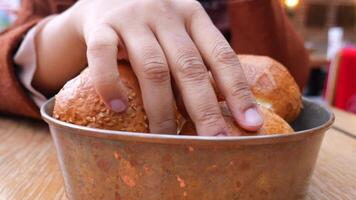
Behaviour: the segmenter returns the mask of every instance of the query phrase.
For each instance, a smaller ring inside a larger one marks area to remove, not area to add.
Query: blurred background
[[[283,0],[282,3],[289,18],[297,31],[305,39],[305,47],[308,49],[310,57],[310,74],[308,86],[303,93],[307,96],[311,96],[345,110],[356,113],[356,18],[356,0]]]
[[[14,21],[16,17],[16,13],[19,6],[21,0],[0,0],[0,32],[4,30],[7,27]]]
[[[310,58],[309,68],[311,73],[310,74],[308,86],[304,89],[304,95],[317,100],[323,103],[327,103],[344,110],[351,112],[356,113],[356,0],[279,0],[283,7],[289,19],[292,23],[297,31],[304,39],[305,46],[308,50]],[[0,32],[13,23],[16,18],[16,13],[21,0],[0,0]],[[224,5],[226,1],[207,1],[202,0],[201,3],[207,8],[209,13],[224,12]],[[227,22],[217,25],[224,34],[229,40],[229,32],[224,29],[228,24],[228,19],[219,21]],[[215,15],[217,16],[224,17],[224,15]]]

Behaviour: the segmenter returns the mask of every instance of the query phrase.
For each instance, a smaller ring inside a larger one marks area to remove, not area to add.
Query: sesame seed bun
[[[110,110],[104,103],[96,92],[92,81],[86,68],[79,76],[68,82],[56,96],[53,117],[63,121],[79,125],[103,129],[136,132],[149,132],[149,128],[146,114],[144,109],[139,85],[136,77],[128,63],[119,63],[119,67],[120,77],[127,89],[128,93],[128,109],[122,113],[116,113]],[[258,56],[240,55],[239,58],[247,79],[256,98],[260,105],[263,114],[265,118],[265,122],[262,128],[256,133],[249,133],[238,127],[230,113],[226,104],[222,102],[220,106],[230,131],[235,135],[268,134],[290,133],[294,131],[282,118],[289,122],[294,120],[298,116],[301,109],[301,95],[297,85],[292,77],[284,67],[279,63],[268,57]],[[195,128],[192,122],[184,120],[177,111],[177,124],[182,134],[196,134]],[[220,101],[225,101],[221,94],[217,91]],[[184,125],[182,121],[187,121]]]
[[[65,84],[61,91],[55,96],[55,104],[53,114],[54,117],[63,121],[84,126],[112,130],[117,130],[135,132],[149,132],[148,123],[146,114],[144,110],[140,89],[135,75],[129,66],[121,63],[119,66],[120,77],[127,89],[128,93],[128,109],[122,113],[116,113],[110,110],[104,103],[96,92],[93,83],[90,78],[88,69],[86,69],[78,76]]]

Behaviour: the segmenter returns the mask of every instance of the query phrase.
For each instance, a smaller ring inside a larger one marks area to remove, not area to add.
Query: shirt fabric
[[[44,19],[30,30],[25,37],[18,50],[14,57],[15,63],[19,66],[17,75],[19,80],[22,84],[24,88],[28,91],[28,94],[38,107],[42,106],[47,99],[45,96],[35,89],[33,88],[32,83],[33,78],[37,68],[37,58],[35,42],[35,37],[37,33],[41,30],[46,23],[55,16],[50,16]]]

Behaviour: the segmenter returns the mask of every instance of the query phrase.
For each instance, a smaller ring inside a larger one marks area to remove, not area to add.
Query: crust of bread
[[[56,100],[53,113],[54,117],[63,121],[79,125],[103,129],[136,132],[149,132],[149,125],[143,105],[139,84],[137,78],[128,63],[119,63],[119,68],[120,77],[127,89],[129,105],[128,109],[122,113],[116,113],[112,111],[106,106],[97,93],[89,75],[89,70],[85,69],[79,76],[68,82],[56,96]],[[292,77],[284,67],[279,63],[268,57],[258,56],[240,55],[239,58],[245,72],[248,81],[254,94],[261,106],[261,110],[265,118],[265,122],[262,128],[256,133],[250,133],[240,128],[235,122],[228,108],[224,102],[220,104],[230,131],[235,135],[250,135],[290,133],[294,131],[282,118],[288,121],[292,121],[298,116],[301,109],[301,95],[297,85]],[[183,128],[179,125],[183,122],[182,117],[177,117],[177,123],[183,134],[196,134],[194,126],[192,122],[187,121]],[[178,112],[176,116],[180,116]]]
[[[301,94],[298,86],[294,79],[283,65],[273,59],[266,56],[244,55],[238,55],[238,57],[252,92],[256,98],[257,102],[261,105],[271,110],[280,116],[288,122],[292,122],[298,117],[302,107],[302,103]],[[211,75],[211,80],[212,82],[219,101],[225,101],[223,94],[217,89],[215,82]]]
[[[147,117],[143,105],[140,89],[135,75],[129,66],[124,64],[120,64],[119,69],[121,79],[128,91],[128,109],[122,113],[116,113],[110,110],[104,103],[96,92],[93,83],[90,78],[88,69],[85,69],[80,75],[68,82],[56,96],[55,99],[55,104],[53,114],[54,117],[60,120],[71,123],[84,126],[112,130],[117,130],[135,132],[149,132]]]
[[[294,79],[283,65],[276,61],[268,57],[264,56],[240,55],[238,56],[244,71],[249,84],[251,87],[253,93],[260,104],[270,109],[288,122],[291,122],[297,118],[302,108],[301,94],[299,88]]]

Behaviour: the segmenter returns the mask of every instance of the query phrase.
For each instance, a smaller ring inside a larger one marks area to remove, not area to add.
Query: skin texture
[[[38,66],[33,83],[36,88],[42,92],[49,95],[61,88],[65,82],[79,73],[85,66],[89,65],[89,74],[94,83],[95,89],[107,107],[116,112],[124,112],[128,106],[127,91],[121,79],[117,69],[117,59],[124,59],[129,60],[136,75],[142,92],[143,103],[149,122],[150,132],[159,133],[173,132],[176,128],[175,102],[174,93],[179,93],[189,116],[196,125],[197,133],[210,136],[227,134],[227,127],[221,112],[215,92],[209,78],[207,65],[213,76],[219,89],[224,95],[234,118],[240,126],[247,130],[254,131],[262,126],[263,120],[250,90],[241,66],[231,47],[211,21],[199,3],[193,0],[108,0],[104,2],[99,0],[82,0],[65,12],[59,15],[45,25],[36,37]]]
[[[293,133],[294,131],[286,121],[276,114],[270,110],[261,106],[260,109],[262,113],[265,120],[263,125],[258,131],[254,132],[249,132],[243,129],[234,121],[230,111],[229,110],[227,104],[224,102],[220,102],[219,104],[228,127],[230,137],[231,136],[243,136],[260,135],[283,134]],[[197,135],[197,133],[193,123],[188,120],[183,126],[180,132],[180,135]]]

